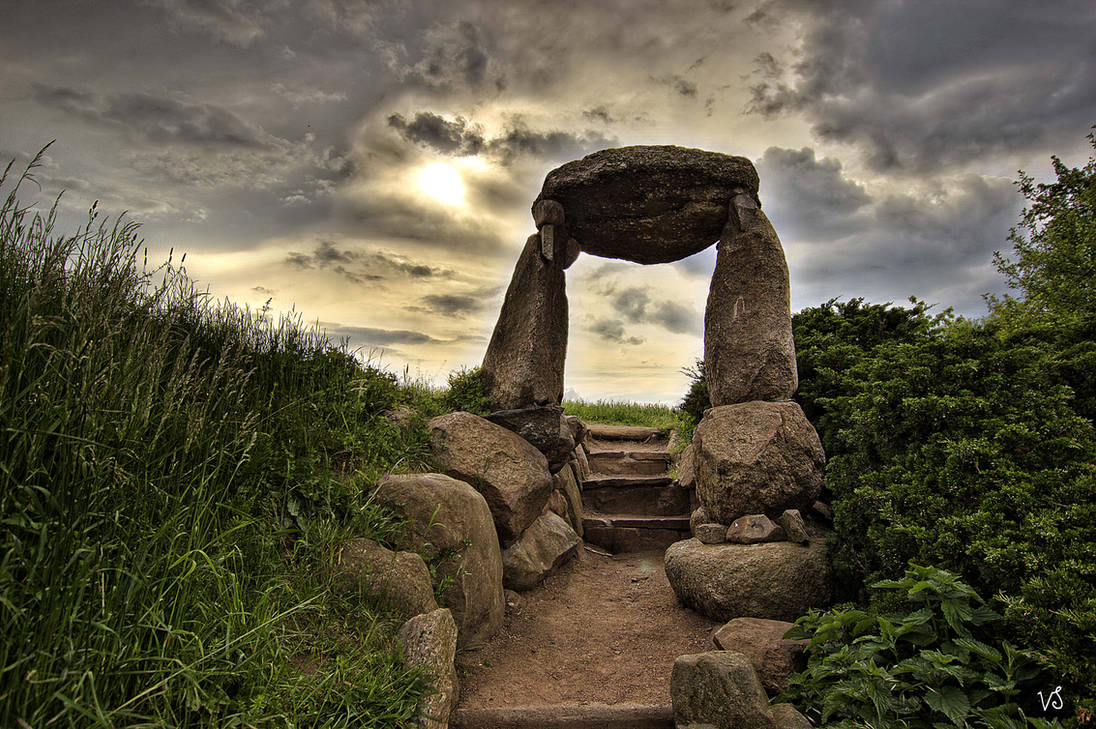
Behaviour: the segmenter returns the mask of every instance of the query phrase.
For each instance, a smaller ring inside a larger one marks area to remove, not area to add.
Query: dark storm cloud
[[[422,205],[390,196],[371,196],[342,199],[339,204],[340,214],[346,219],[348,232],[361,237],[377,237],[407,241],[433,248],[456,249],[475,254],[493,254],[505,249],[505,244],[497,227],[489,220],[455,219],[450,211]]]
[[[672,301],[652,301],[648,288],[632,287],[617,291],[613,287],[609,287],[612,308],[631,323],[647,323],[655,325],[674,333],[686,333],[698,331],[699,326],[699,317],[691,308]]]
[[[613,116],[605,105],[599,105],[599,106],[589,109],[583,111],[583,116],[588,120],[602,123],[608,125],[618,120]]]
[[[617,144],[617,140],[592,130],[580,133],[557,130],[541,131],[530,129],[520,115],[513,115],[500,135],[486,139],[481,128],[458,116],[452,121],[432,112],[418,112],[409,120],[400,114],[392,114],[387,119],[387,124],[398,132],[403,139],[435,150],[444,154],[462,156],[484,153],[503,163],[508,163],[521,156],[540,158],[565,158],[571,156],[581,156],[592,151]]]
[[[317,242],[312,252],[306,254],[290,250],[284,262],[291,267],[299,269],[326,269],[339,273],[355,283],[388,279],[394,274],[413,279],[446,278],[453,276],[451,271],[417,262],[408,257],[380,250],[355,250],[338,247],[334,241],[324,239]]]
[[[416,62],[401,69],[402,80],[406,83],[442,92],[449,92],[461,88],[477,88],[488,86],[501,91],[505,86],[505,74],[500,71],[492,60],[489,38],[481,27],[465,19],[450,23],[437,23],[424,30],[421,55]]]
[[[152,142],[174,142],[198,145],[219,145],[243,147],[261,147],[269,143],[271,138],[257,126],[248,122],[225,108],[210,104],[185,102],[170,98],[142,93],[99,95],[70,88],[36,84],[33,91],[34,98],[42,105],[77,114],[89,121],[125,127]]]
[[[1087,0],[1066,0],[1053,4],[1001,3],[994,0],[975,0],[958,6],[945,0],[907,0],[885,3],[862,0],[822,6],[809,0],[777,0],[766,7],[769,14],[800,12],[810,17],[800,59],[789,74],[776,79],[773,65],[763,60],[757,66],[767,78],[754,85],[748,111],[766,116],[800,112],[811,122],[814,133],[823,139],[855,144],[864,150],[866,161],[876,170],[926,171],[1081,137],[1096,116],[1096,15],[1096,6]]]
[[[445,343],[444,340],[440,340],[421,332],[405,330],[390,330],[377,328],[348,326],[336,326],[331,333],[340,337],[348,337],[353,340],[376,346],[385,346],[399,344],[424,345]]]
[[[669,74],[659,77],[651,77],[651,80],[657,83],[668,86],[675,92],[680,95],[689,98],[695,98],[697,95],[697,87],[695,83],[685,78],[678,74]]]
[[[798,150],[769,147],[758,161],[758,169],[762,184],[761,194],[766,214],[783,222],[780,235],[816,239],[845,235],[855,231],[863,223],[857,220],[857,214],[872,202],[864,186],[844,176],[841,162],[834,158],[816,159],[814,150],[806,146]]]
[[[586,325],[586,330],[606,341],[619,344],[634,345],[632,346],[643,344],[646,340],[639,337],[626,337],[623,322],[617,319],[602,319],[595,319]]]
[[[449,316],[462,316],[483,310],[487,303],[481,298],[469,295],[449,294],[424,295],[421,300],[428,311]]]

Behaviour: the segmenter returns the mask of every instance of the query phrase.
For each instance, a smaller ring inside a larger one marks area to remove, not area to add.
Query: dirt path
[[[663,571],[663,550],[605,556],[583,549],[579,557],[533,590],[523,593],[515,606],[508,606],[504,628],[483,648],[457,656],[463,670],[460,708],[492,708],[508,706],[555,704],[632,704],[669,705],[669,677],[675,656],[712,649],[710,634],[718,624],[679,605]]]

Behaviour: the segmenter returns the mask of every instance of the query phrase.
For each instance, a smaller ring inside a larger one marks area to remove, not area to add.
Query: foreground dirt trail
[[[475,709],[513,706],[610,704],[669,705],[669,677],[676,656],[711,649],[710,633],[718,624],[680,606],[666,578],[662,563],[663,550],[607,556],[583,549],[577,559],[535,589],[521,594],[515,606],[508,606],[504,628],[483,648],[457,656],[463,668],[460,709]]]

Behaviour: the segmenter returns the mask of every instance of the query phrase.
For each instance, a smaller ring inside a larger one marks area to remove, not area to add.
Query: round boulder
[[[674,146],[631,146],[599,151],[549,172],[533,210],[538,211],[542,200],[557,200],[566,211],[568,229],[583,251],[596,256],[624,259],[644,264],[665,263],[683,259],[716,243],[728,218],[728,207],[736,188],[745,189],[756,199],[759,179],[753,164],[746,158]]]
[[[811,609],[826,606],[830,596],[831,572],[824,540],[814,540],[806,547],[786,542],[775,542],[747,545],[731,544],[704,544],[695,538],[673,543],[665,554],[665,571],[673,591],[684,604],[712,619],[729,620],[739,617],[752,617],[793,621]]]
[[[825,459],[818,435],[797,403],[757,401],[709,408],[694,433],[694,467],[697,496],[712,521],[730,524],[743,515],[762,513],[775,520],[787,509],[806,509],[818,498],[822,484],[822,469]]]

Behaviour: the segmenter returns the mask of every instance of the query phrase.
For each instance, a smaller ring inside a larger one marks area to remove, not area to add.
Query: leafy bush
[[[681,372],[690,378],[690,388],[679,407],[695,424],[699,423],[703,416],[704,410],[711,407],[710,394],[708,388],[704,371],[704,363],[703,359],[697,359],[692,367],[683,368]]]
[[[853,609],[810,614],[799,619],[787,638],[809,639],[807,670],[793,677],[784,698],[797,704],[802,713],[827,726],[920,729],[978,726],[1006,729],[1030,726],[1058,726],[1057,720],[1027,719],[1021,705],[1036,692],[1039,667],[1027,652],[993,639],[987,628],[1000,617],[986,606],[976,592],[950,572],[911,564],[902,580],[877,582],[872,587],[894,593],[880,603],[902,602],[907,611],[886,616]]]
[[[487,395],[487,388],[482,376],[482,371],[480,367],[468,368],[462,368],[451,373],[448,378],[448,391],[443,395],[442,400],[448,411],[464,411],[479,415],[486,415],[493,411]]]

